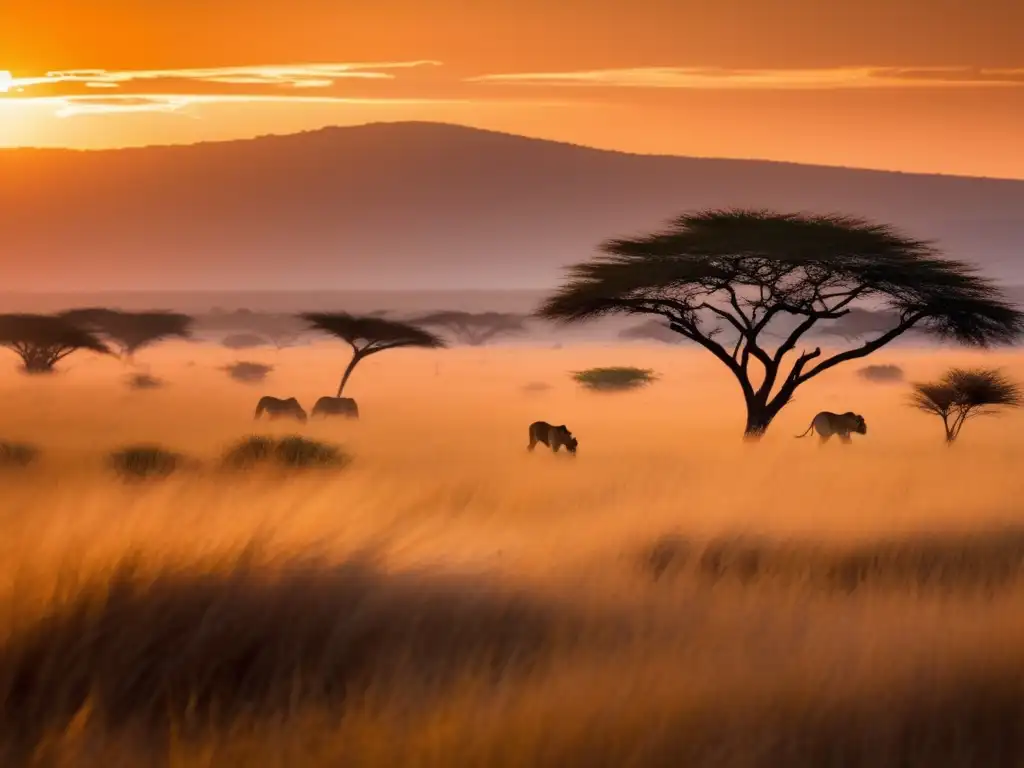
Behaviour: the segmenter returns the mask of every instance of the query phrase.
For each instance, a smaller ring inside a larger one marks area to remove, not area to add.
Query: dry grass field
[[[31,378],[16,373],[14,355],[2,356],[0,440],[32,443],[42,451],[36,465],[0,469],[0,764],[54,766],[385,766],[517,768],[521,766],[1000,766],[1024,764],[1024,473],[1024,412],[971,422],[954,448],[945,447],[939,421],[906,407],[907,385],[866,383],[848,363],[801,389],[758,446],[742,443],[743,408],[735,382],[705,353],[661,347],[494,348],[387,352],[363,362],[348,385],[363,414],[360,422],[253,423],[259,395],[296,396],[308,410],[317,396],[332,393],[347,358],[341,344],[244,353],[276,367],[264,384],[241,385],[219,370],[237,355],[213,346],[170,344],[140,354],[140,363],[167,386],[139,391],[125,387],[126,368],[116,361],[77,353],[55,377]],[[246,435],[296,433],[340,445],[353,459],[347,467],[284,473],[223,471],[216,462],[226,445]],[[103,463],[111,450],[140,442],[157,443],[201,462],[162,480],[126,484]],[[999,365],[1024,380],[1024,356],[905,350],[873,356],[869,363],[898,363],[911,379],[934,377],[950,364]],[[569,372],[599,365],[633,365],[656,370],[661,378],[647,389],[623,394],[585,393]],[[849,446],[794,439],[820,409],[862,412],[870,430]],[[525,452],[529,422],[566,423],[581,440],[578,457]]]

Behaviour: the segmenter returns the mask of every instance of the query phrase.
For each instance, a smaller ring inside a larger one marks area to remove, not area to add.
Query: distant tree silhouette
[[[213,310],[196,318],[196,325],[204,331],[223,332],[233,332],[238,335],[247,334],[258,335],[279,349],[294,345],[307,328],[294,315],[256,312],[243,308],[229,312]]]
[[[383,351],[405,347],[442,348],[446,346],[444,341],[435,335],[412,324],[376,317],[352,315],[347,313],[305,313],[299,316],[314,329],[333,336],[346,342],[352,347],[353,355],[342,376],[336,397],[341,397],[345,386],[353,370],[360,361],[369,356]]]
[[[238,350],[250,349],[264,346],[270,343],[268,339],[261,335],[247,332],[230,334],[222,338],[221,345],[227,349]]]
[[[524,332],[527,315],[494,312],[474,313],[464,311],[450,310],[430,313],[414,318],[411,322],[424,326],[442,328],[454,336],[459,343],[471,346],[482,346],[498,337]]]
[[[51,373],[58,362],[78,350],[88,350],[102,354],[110,354],[110,350],[95,334],[59,315],[19,314],[2,314],[0,318],[0,345],[10,349],[21,357],[24,372],[32,374]]]
[[[837,215],[787,214],[742,210],[689,212],[677,218],[668,230],[637,238],[604,242],[601,256],[571,267],[568,282],[540,307],[539,317],[562,322],[584,321],[616,313],[662,316],[673,331],[705,348],[725,366],[739,383],[746,407],[745,438],[759,439],[799,386],[839,364],[867,356],[916,327],[966,345],[983,346],[1014,341],[1024,329],[1024,316],[1004,299],[999,290],[964,263],[943,257],[927,243],[905,237],[886,226]],[[817,323],[848,316],[856,302],[869,302],[893,313],[891,325],[861,345],[823,358],[821,348],[801,351],[786,371],[785,359]],[[766,327],[781,316],[797,321],[775,349],[765,348]]]
[[[884,365],[870,365],[860,368],[856,373],[865,380],[877,383],[888,383],[900,381],[904,378],[904,371],[900,366],[892,364]]]
[[[871,334],[878,334],[883,333],[899,324],[899,313],[886,311],[875,311],[857,308],[851,308],[847,314],[840,318],[821,327],[817,332],[821,335],[837,336],[849,341],[854,341]],[[910,328],[906,334],[923,334],[922,329]]]
[[[193,318],[188,315],[167,311],[130,312],[104,308],[82,308],[65,311],[61,316],[104,338],[118,349],[119,356],[126,362],[133,363],[136,352],[143,348],[169,338],[189,339]]]
[[[1022,403],[1021,387],[1007,378],[998,369],[966,369],[952,368],[937,381],[928,383],[914,383],[911,395],[911,405],[919,410],[937,415],[942,419],[947,446],[955,442],[966,420],[973,417],[994,414],[1001,408],[1011,408],[1020,407]]]
[[[653,319],[622,330],[619,334],[619,338],[626,340],[632,340],[655,341],[668,344],[676,344],[683,341],[683,337],[671,329],[666,321]]]
[[[276,349],[281,350],[295,345],[301,336],[301,330],[277,327],[264,330],[264,334],[270,342]]]

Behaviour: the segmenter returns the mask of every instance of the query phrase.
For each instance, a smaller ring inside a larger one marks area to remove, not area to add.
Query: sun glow
[[[0,93],[7,93],[12,85],[13,83],[13,75],[8,71],[0,70]]]

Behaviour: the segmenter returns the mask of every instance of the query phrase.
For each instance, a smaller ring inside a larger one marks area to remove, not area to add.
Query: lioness
[[[851,412],[837,414],[823,410],[815,416],[805,433],[795,436],[799,438],[805,437],[810,431],[816,431],[820,439],[820,444],[826,443],[833,435],[837,435],[842,443],[851,443],[850,433],[855,433],[866,435],[867,429],[865,420],[861,415]]]
[[[528,450],[532,452],[538,442],[544,443],[556,454],[563,445],[571,455],[576,455],[578,442],[565,425],[554,426],[543,421],[538,421],[531,424],[529,428],[529,441]]]

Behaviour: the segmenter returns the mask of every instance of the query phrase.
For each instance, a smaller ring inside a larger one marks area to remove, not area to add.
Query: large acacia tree
[[[368,356],[392,349],[412,347],[429,348],[441,348],[446,345],[441,338],[414,325],[380,317],[351,315],[347,313],[305,313],[299,316],[314,329],[342,340],[349,344],[353,351],[352,357],[342,376],[336,396],[341,397],[345,386],[356,365]]]
[[[57,363],[78,350],[87,350],[107,355],[111,351],[94,333],[60,316],[32,314],[0,314],[0,346],[9,348],[21,358],[23,370],[31,374],[43,374],[53,372]]]
[[[100,335],[116,346],[123,361],[133,363],[135,355],[139,350],[170,338],[189,339],[193,318],[189,315],[162,310],[133,312],[98,307],[74,309],[62,313],[62,317],[88,330]]]
[[[570,267],[568,280],[537,312],[548,321],[578,322],[613,314],[661,316],[672,330],[712,353],[738,381],[746,406],[745,436],[758,439],[800,386],[841,363],[868,356],[914,327],[934,336],[974,346],[1013,342],[1024,329],[1024,316],[1005,300],[999,290],[967,264],[941,256],[930,244],[901,235],[888,226],[839,215],[787,214],[739,209],[690,212],[679,217],[664,231],[640,238],[606,241],[595,259]],[[806,335],[818,322],[842,318],[859,304],[891,312],[892,324],[853,347],[824,355],[821,347],[797,349]],[[781,336],[768,329],[782,327]]]

